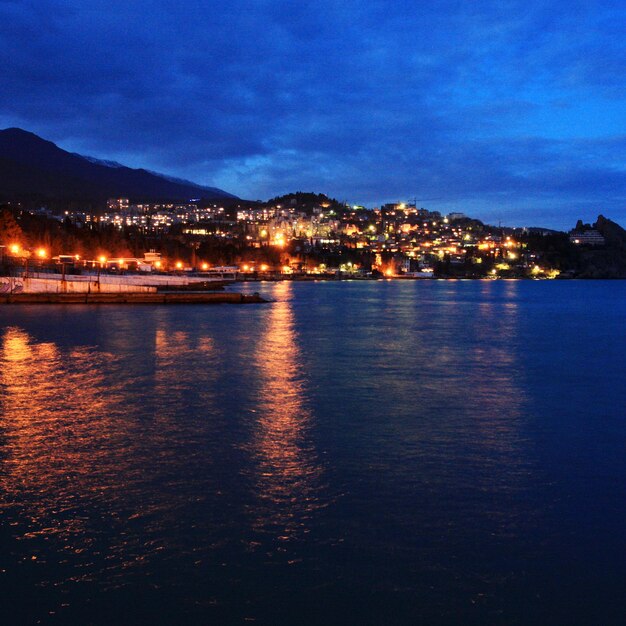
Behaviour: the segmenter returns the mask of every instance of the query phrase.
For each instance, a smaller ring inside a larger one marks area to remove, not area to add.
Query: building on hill
[[[570,241],[576,245],[580,245],[601,246],[605,245],[605,239],[596,229],[576,230],[577,229],[570,231],[569,236]]]

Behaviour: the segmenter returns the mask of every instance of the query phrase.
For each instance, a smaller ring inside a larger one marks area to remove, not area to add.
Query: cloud
[[[65,0],[1,1],[0,6],[0,121],[33,130],[69,149],[191,178],[253,199],[295,189],[321,190],[357,202],[372,203],[416,196],[426,202],[483,207],[481,211],[516,211],[539,206],[567,224],[576,216],[565,207],[592,204],[625,219],[624,165],[624,11],[614,2],[460,2],[449,0],[420,3],[405,1],[234,1],[226,4],[210,1],[137,0],[133,3]]]

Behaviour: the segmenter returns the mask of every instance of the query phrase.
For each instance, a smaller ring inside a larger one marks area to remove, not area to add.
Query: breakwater
[[[267,301],[256,293],[250,294],[215,292],[123,292],[119,293],[21,293],[0,295],[0,304],[239,304],[262,303]]]

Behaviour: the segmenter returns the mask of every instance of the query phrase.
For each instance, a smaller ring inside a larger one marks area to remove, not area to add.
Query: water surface
[[[625,600],[626,510],[626,282],[384,281],[246,286],[273,298],[272,304],[245,306],[13,306],[0,309],[0,583],[2,623],[260,623],[274,624],[623,623]]]

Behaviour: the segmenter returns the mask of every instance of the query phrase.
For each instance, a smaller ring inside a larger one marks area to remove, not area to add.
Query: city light
[[[431,266],[437,276],[487,277],[493,267],[504,271],[504,264],[510,264],[506,275],[512,278],[548,278],[551,266],[542,252],[533,254],[524,238],[487,227],[478,229],[449,216],[399,203],[371,210],[346,204],[342,209],[323,211],[321,202],[310,211],[301,211],[296,203],[238,208],[237,220],[247,223],[242,231],[236,223],[223,221],[224,207],[202,207],[195,204],[177,205],[173,204],[133,205],[113,199],[109,207],[112,211],[97,221],[123,229],[127,225],[140,226],[146,234],[168,237],[168,229],[177,224],[183,224],[182,235],[193,235],[195,239],[180,238],[180,255],[194,258],[200,247],[199,237],[208,238],[202,244],[210,247],[215,242],[226,239],[239,248],[240,258],[251,257],[253,250],[269,244],[282,251],[292,246],[293,257],[284,267],[274,259],[259,264],[255,261],[239,262],[238,272],[246,274],[273,271],[292,274],[311,274],[326,261],[329,274],[346,277],[375,278],[375,269],[385,277],[421,277],[422,268]],[[187,262],[162,259],[161,252],[140,250],[136,259],[113,260],[116,268],[140,272],[189,270]],[[53,253],[43,248],[24,248],[17,240],[6,246],[6,254],[18,260],[31,256],[37,259],[51,259]],[[82,211],[70,211],[65,215],[78,226],[95,222],[95,215]],[[53,262],[78,265],[83,260],[80,255],[60,254]],[[103,271],[111,261],[103,256],[85,256],[94,260],[89,265],[99,264]],[[205,272],[212,267],[207,261],[193,261],[194,269]],[[77,246],[87,255],[94,254],[88,249],[89,242],[78,239]],[[572,233],[570,242],[583,241],[577,233]],[[543,268],[539,272],[531,267],[536,263]],[[406,219],[413,214],[419,219]]]

